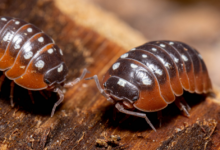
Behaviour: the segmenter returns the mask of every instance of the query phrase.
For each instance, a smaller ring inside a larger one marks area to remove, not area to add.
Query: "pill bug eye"
[[[133,97],[132,101],[134,101],[138,100],[138,96],[134,96],[136,97]]]
[[[50,81],[47,79],[44,80],[46,84],[50,84]]]
[[[107,87],[106,84],[106,82],[102,85],[106,88]]]

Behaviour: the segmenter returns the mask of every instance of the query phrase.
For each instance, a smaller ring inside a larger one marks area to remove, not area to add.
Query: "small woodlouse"
[[[167,107],[169,103],[175,102],[179,109],[183,110],[185,114],[189,116],[188,112],[190,108],[182,97],[175,98],[183,94],[183,90],[193,93],[198,93],[198,94],[210,92],[213,90],[206,66],[200,54],[193,48],[183,42],[160,40],[162,41],[152,41],[132,49],[128,52],[122,55],[112,66],[107,72],[103,78],[102,87],[100,86],[99,81],[96,75],[86,79],[95,79],[97,86],[100,91],[110,102],[114,103],[116,108],[121,112],[126,114],[144,118],[154,131],[155,129],[145,113],[135,112],[134,109],[144,112],[154,112],[159,111]]]
[[[2,81],[5,76],[11,80],[11,91],[10,98],[12,107],[14,105],[13,101],[14,83],[28,90],[39,91],[42,92],[41,90],[46,89],[58,93],[59,99],[54,105],[51,114],[51,118],[54,114],[56,107],[64,100],[64,95],[61,89],[63,87],[70,87],[77,83],[84,77],[87,72],[86,68],[80,77],[68,83],[64,84],[68,70],[63,58],[63,54],[62,50],[58,47],[50,37],[34,25],[26,22],[20,19],[13,18],[9,17],[0,17],[0,41],[1,39],[0,48],[0,70],[4,72],[3,76],[0,77]]]

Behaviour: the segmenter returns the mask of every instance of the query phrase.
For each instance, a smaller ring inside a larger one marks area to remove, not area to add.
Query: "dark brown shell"
[[[65,81],[68,70],[66,65],[64,62],[62,50],[57,46],[51,38],[35,26],[22,20],[9,17],[0,17],[0,41],[1,39],[0,48],[0,70],[4,72],[7,77],[12,80],[20,86],[29,90],[39,90],[46,89],[50,85],[55,83],[59,84]]]
[[[175,100],[175,96],[180,96],[183,94],[183,90],[188,91],[192,93],[206,93],[211,91],[212,87],[208,72],[204,62],[200,54],[193,48],[181,42],[173,41],[152,41],[132,49],[128,52],[122,55],[113,65],[108,71],[104,77],[103,81],[105,89],[113,98],[117,96],[117,99],[126,99],[130,101],[133,101],[134,107],[142,111],[149,112],[158,111],[164,108]],[[137,88],[138,90],[133,90]],[[135,93],[131,92],[135,91]]]

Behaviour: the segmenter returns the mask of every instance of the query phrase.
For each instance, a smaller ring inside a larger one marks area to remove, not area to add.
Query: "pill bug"
[[[50,37],[34,25],[26,22],[20,19],[8,17],[0,17],[0,41],[1,39],[0,48],[0,70],[4,72],[2,77],[0,77],[2,80],[5,76],[11,80],[11,91],[10,95],[11,99],[11,105],[14,106],[13,101],[14,83],[30,91],[41,91],[45,89],[55,92],[59,95],[59,99],[54,105],[51,114],[52,117],[55,110],[58,105],[63,101],[64,95],[61,89],[63,87],[70,87],[77,83],[83,78],[87,71],[85,68],[80,77],[68,83],[64,83],[68,72],[68,70],[63,58],[63,54],[62,50],[58,47]]]
[[[212,91],[212,87],[206,66],[200,54],[193,48],[183,42],[160,40],[162,41],[152,41],[132,49],[128,52],[120,56],[120,57],[111,67],[104,76],[101,87],[96,75],[86,79],[95,79],[97,86],[100,91],[110,102],[114,103],[116,108],[121,112],[127,114],[144,118],[151,127],[152,129],[156,130],[147,117],[146,114],[140,112],[156,112],[162,110],[169,104],[175,101],[176,105],[189,116],[189,112],[190,108],[181,96],[184,90],[193,93],[207,93]],[[141,111],[136,113],[135,109]]]

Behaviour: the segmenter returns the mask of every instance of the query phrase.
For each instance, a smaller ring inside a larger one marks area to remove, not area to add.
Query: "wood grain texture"
[[[9,101],[9,81],[5,81],[1,91],[0,104],[0,149],[45,149],[49,150],[60,149],[136,149],[170,149],[216,149],[220,148],[219,139],[220,135],[219,130],[220,113],[219,90],[216,90],[216,98],[208,97],[201,95],[190,94],[186,93],[185,98],[192,108],[190,118],[185,118],[173,104],[169,105],[163,112],[162,127],[159,127],[159,122],[156,113],[149,113],[148,116],[157,129],[157,133],[153,131],[142,118],[129,117],[127,120],[124,115],[120,113],[116,113],[116,120],[113,119],[113,112],[114,108],[98,91],[96,87],[95,82],[91,80],[81,82],[72,88],[66,90],[65,96],[65,100],[55,113],[54,117],[50,118],[50,112],[53,105],[57,98],[54,94],[47,100],[42,97],[38,92],[33,92],[35,104],[32,104],[26,90],[17,86],[15,89],[15,107],[11,108]],[[101,34],[91,28],[85,27],[79,23],[75,23],[74,19],[70,17],[59,9],[53,1],[37,1],[31,0],[27,1],[19,0],[16,1],[4,0],[0,2],[0,15],[19,17],[36,25],[50,35],[61,48],[64,52],[65,59],[70,71],[68,77],[68,81],[80,75],[80,70],[85,67],[89,69],[91,73],[86,76],[98,75],[100,79],[107,70],[117,59],[122,54],[127,51],[122,45],[106,38],[104,33]],[[120,136],[121,140],[117,144],[112,144],[108,140],[111,135]],[[97,139],[102,139],[107,141],[107,147],[98,147],[96,144]],[[136,36],[132,33],[124,33],[129,36]],[[74,2],[68,4],[74,6]],[[126,43],[126,38],[122,40]]]

